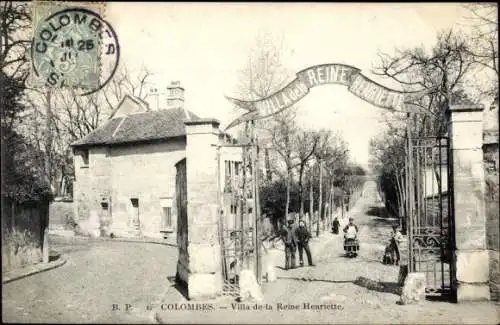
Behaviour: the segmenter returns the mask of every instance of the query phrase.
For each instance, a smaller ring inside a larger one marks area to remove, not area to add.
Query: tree
[[[471,45],[463,34],[449,30],[438,34],[435,44],[429,52],[422,47],[398,51],[393,57],[386,54],[380,54],[380,63],[374,73],[397,82],[404,91],[415,92],[407,97],[406,107],[411,111],[395,125],[388,122],[389,130],[385,136],[378,141],[372,142],[372,156],[378,163],[375,169],[378,173],[379,185],[384,194],[386,204],[393,214],[403,214],[406,200],[404,188],[407,177],[405,167],[405,138],[409,137],[414,138],[428,136],[446,136],[448,132],[448,110],[451,105],[456,104],[470,103],[471,100],[465,91],[468,87],[467,78],[473,71],[477,63],[473,53]],[[439,189],[441,182],[439,170],[434,170]]]
[[[466,74],[471,70],[473,63],[470,47],[462,35],[449,30],[439,34],[436,43],[430,52],[421,47],[401,51],[397,50],[395,55],[379,54],[380,62],[372,73],[394,80],[406,91],[415,92],[408,100],[407,105],[423,113],[418,116],[418,123],[421,127],[421,132],[429,132],[433,129],[434,135],[443,136],[447,131],[446,113],[449,106],[463,100],[464,93],[461,92]]]
[[[324,219],[322,206],[323,208],[323,163],[325,159],[328,159],[330,154],[333,154],[332,145],[330,142],[332,139],[332,134],[331,130],[321,129],[318,133],[318,143],[314,151],[314,156],[318,164],[320,176],[319,177],[319,202],[318,206],[319,216],[322,219]]]
[[[64,190],[62,186],[71,184],[73,177],[71,143],[82,138],[104,123],[125,95],[130,95],[144,100],[146,96],[145,88],[148,84],[151,74],[146,68],[142,68],[137,75],[133,76],[127,69],[120,70],[107,86],[98,92],[85,96],[80,96],[75,89],[45,89],[41,90],[35,89],[28,90],[24,100],[27,108],[20,130],[30,142],[32,146],[45,153],[41,157],[44,167],[42,173],[50,184],[55,194],[61,194]]]
[[[295,139],[294,139],[297,152],[297,157],[298,161],[296,164],[299,169],[299,183],[300,209],[300,216],[303,217],[304,213],[304,200],[303,179],[304,173],[306,166],[312,157],[316,150],[317,144],[318,146],[319,137],[318,133],[313,131],[307,130],[301,130],[295,135]]]
[[[244,68],[240,71],[239,82],[235,93],[241,98],[247,100],[259,100],[267,97],[281,88],[286,84],[287,78],[291,75],[283,62],[284,40],[269,33],[262,33],[257,36],[255,43],[249,51],[248,59]],[[280,168],[277,157],[284,163],[285,174],[287,189],[287,199],[285,205],[285,213],[287,219],[290,203],[290,188],[292,181],[293,164],[294,156],[292,147],[295,129],[295,108],[291,107],[268,118],[256,120],[254,124],[259,131],[258,145],[264,148],[265,161],[267,181],[271,182],[272,178],[271,174],[279,172]]]
[[[473,3],[464,5],[469,12],[468,19],[471,24],[472,30],[470,52],[473,56],[475,62],[492,71],[498,76],[498,6],[494,3]]]
[[[276,124],[271,130],[271,141],[274,151],[277,152],[284,162],[286,171],[285,177],[286,181],[286,195],[285,216],[285,220],[288,220],[288,216],[290,203],[290,188],[292,181],[292,174],[294,166],[294,162],[295,158],[293,145],[294,145],[293,139],[297,128],[295,124],[294,115],[279,113],[274,118]]]
[[[393,215],[405,215],[405,210],[406,194],[404,185],[406,173],[405,167],[406,167],[406,143],[404,129],[392,129],[378,138],[375,138],[370,141],[370,152],[372,159],[371,164],[374,171],[378,176],[378,182],[383,193],[386,205],[389,211]]]
[[[30,41],[28,36],[31,25],[31,17],[27,3],[21,3],[8,1],[0,3],[0,99],[1,121],[1,166],[2,206],[6,197],[18,202],[33,200],[50,199],[50,194],[44,179],[37,171],[38,158],[41,154],[37,149],[32,147],[18,131],[21,120],[26,107],[23,102],[26,81],[29,74],[28,53]]]

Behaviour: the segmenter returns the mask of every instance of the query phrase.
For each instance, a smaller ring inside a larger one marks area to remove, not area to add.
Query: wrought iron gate
[[[454,265],[452,261],[454,243],[452,195],[452,172],[451,168],[449,139],[445,137],[434,137],[409,138],[407,144],[407,171],[408,179],[407,186],[409,221],[408,225],[409,249],[409,272],[425,272],[427,281],[426,294],[430,296],[451,296],[453,292]]]
[[[255,214],[256,210],[256,177],[255,159],[251,159],[256,151],[256,146],[234,145],[225,145],[218,148],[220,208],[219,239],[221,244],[223,289],[223,295],[239,297],[239,274],[242,269],[254,269],[258,262],[259,256],[256,252],[257,231]],[[260,273],[257,270],[256,275]]]

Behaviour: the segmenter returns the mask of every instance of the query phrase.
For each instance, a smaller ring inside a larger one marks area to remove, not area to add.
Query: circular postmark
[[[117,36],[112,26],[98,14],[90,10],[82,8],[68,8],[53,13],[39,23],[35,29],[31,47],[32,67],[34,74],[42,80],[44,84],[50,87],[71,87],[85,90],[79,95],[87,95],[102,89],[112,78],[118,66],[120,54],[120,48]],[[101,68],[103,64],[110,67],[104,72]]]

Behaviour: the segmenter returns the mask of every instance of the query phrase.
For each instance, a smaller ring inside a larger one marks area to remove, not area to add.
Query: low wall
[[[42,254],[43,232],[47,224],[48,216],[48,203],[42,203],[38,202],[27,204],[19,204],[6,200],[1,208],[2,212],[2,270],[5,271],[26,266],[32,264],[38,263],[42,261]]]
[[[76,224],[74,212],[74,203],[71,201],[55,201],[50,204],[49,209],[49,229],[54,230],[74,230]]]

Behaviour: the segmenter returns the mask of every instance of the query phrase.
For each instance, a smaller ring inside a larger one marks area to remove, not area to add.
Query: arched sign
[[[340,64],[323,64],[310,67],[297,73],[295,79],[282,89],[265,98],[254,101],[245,101],[225,96],[226,98],[238,106],[249,111],[229,124],[226,130],[239,124],[245,121],[267,117],[277,113],[293,105],[309,93],[309,89],[319,85],[330,84],[339,84],[347,86],[349,91],[360,98],[376,106],[392,110],[402,110],[405,99],[406,93],[390,89],[379,84],[371,80],[362,74],[359,69],[348,65]]]

